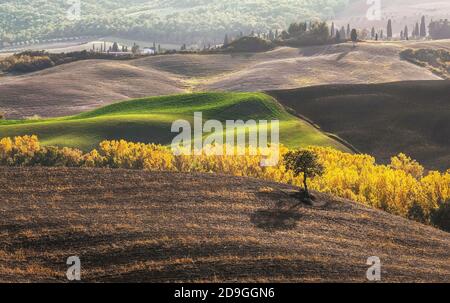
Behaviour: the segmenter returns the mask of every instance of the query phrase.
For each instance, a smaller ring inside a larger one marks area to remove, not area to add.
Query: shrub
[[[308,26],[307,23],[295,23],[291,24],[288,30],[283,32],[281,36],[280,44],[290,46],[297,47],[304,46],[321,45],[333,42],[335,40],[330,38],[330,31],[326,22],[311,22],[310,26]]]
[[[22,73],[38,71],[44,69],[51,67],[55,65],[53,61],[47,56],[43,56],[41,57],[22,57],[20,61],[19,61],[8,69],[5,71],[10,72],[17,72]]]
[[[443,49],[419,49],[415,50],[411,49],[406,49],[400,53],[401,58],[423,67],[430,69],[434,73],[446,79],[450,79],[450,51]]]
[[[416,161],[402,153],[397,156],[391,158],[391,163],[390,167],[396,170],[401,170],[411,175],[417,179],[419,179],[423,177],[424,171],[424,167],[422,166]]]
[[[72,167],[81,166],[83,153],[79,150],[65,147],[61,148],[49,146],[50,147],[41,147],[36,136],[25,136],[23,137],[15,137],[14,140],[7,138],[0,139],[0,164],[12,166],[32,166],[36,165],[45,166],[61,166]]]
[[[8,57],[0,62],[0,67],[3,71],[8,72],[16,72],[21,73],[37,71],[43,69],[54,66],[54,62],[46,55],[38,55],[34,56],[27,54],[19,54]]]
[[[10,158],[13,147],[13,142],[11,138],[3,138],[1,139],[0,140],[0,163],[1,165],[5,165],[8,164],[8,159]]]
[[[154,170],[173,170],[173,156],[168,148],[158,145],[152,144],[132,143],[124,140],[118,141],[104,141],[100,143],[100,150],[99,155],[93,154],[90,164],[97,161],[99,163],[101,162],[108,167],[115,168],[141,169]],[[100,162],[99,159],[103,159]]]
[[[133,56],[124,56],[116,57],[116,56],[104,53],[88,52],[84,50],[84,51],[54,54],[43,51],[27,51],[12,55],[1,60],[0,61],[0,70],[6,72],[25,73],[37,71],[58,65],[64,64],[80,60],[93,59],[127,60],[133,58]]]
[[[9,150],[9,154],[6,160],[6,164],[13,166],[26,166],[35,164],[34,158],[37,152],[41,151],[41,147],[37,137],[35,136],[24,136],[22,137],[15,137],[12,144],[11,148]]]
[[[414,202],[408,212],[408,219],[416,221],[422,223],[427,223],[428,219],[427,221],[428,216],[426,215],[424,210],[422,206],[419,203],[415,202]]]
[[[450,232],[450,201],[441,204],[439,208],[432,213],[431,218],[431,222],[437,227],[448,232]]]
[[[80,150],[68,148],[67,147],[61,148],[55,147],[49,146],[51,147],[45,147],[36,153],[33,161],[35,165],[39,165],[51,167],[63,166],[64,167],[78,167],[82,165],[82,158],[83,154]]]
[[[274,46],[271,42],[257,37],[243,37],[239,39],[232,42],[226,46],[226,50],[232,52],[262,52],[266,51],[271,50]]]
[[[94,167],[105,167],[106,159],[104,156],[100,155],[100,153],[95,149],[89,153],[83,156],[83,160],[84,166],[93,168]]]

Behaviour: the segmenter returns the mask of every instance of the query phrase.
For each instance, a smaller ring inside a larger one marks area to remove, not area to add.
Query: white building
[[[156,53],[154,49],[152,48],[146,48],[148,47],[144,48],[141,50],[141,54],[144,55],[154,55]]]

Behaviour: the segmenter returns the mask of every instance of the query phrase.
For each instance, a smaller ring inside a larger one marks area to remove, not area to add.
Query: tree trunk
[[[309,192],[307,184],[307,176],[305,172],[304,177],[304,182],[303,180],[304,184],[305,194],[306,198],[309,198],[310,194],[309,196]]]

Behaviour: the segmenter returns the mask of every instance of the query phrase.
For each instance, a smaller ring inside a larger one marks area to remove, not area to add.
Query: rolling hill
[[[283,105],[294,110],[300,115],[309,119],[320,126],[324,131],[331,132],[346,140],[362,152],[373,155],[381,162],[387,162],[392,156],[402,152],[407,154],[417,160],[428,168],[444,170],[450,168],[450,81],[414,81],[382,84],[336,85],[322,86],[290,90],[269,92]]]
[[[0,77],[0,107],[10,119],[39,115],[43,117],[52,117],[76,114],[124,99],[197,91],[244,91],[248,92],[294,88],[317,85],[344,83],[379,83],[409,80],[437,80],[441,79],[430,71],[400,59],[399,53],[407,48],[424,48],[438,43],[439,47],[450,47],[450,41],[437,42],[376,42],[361,43],[354,49],[350,43],[330,46],[295,48],[282,47],[265,53],[256,53],[209,55],[182,54],[158,56],[128,61],[107,61],[93,60],[71,63],[28,75]]]
[[[407,80],[434,80],[441,79],[427,70],[400,59],[399,53],[408,44],[398,43],[367,42],[360,44],[355,48],[349,43],[327,46],[308,47],[299,49],[287,48],[281,48],[260,55],[254,62],[243,68],[224,75],[199,79],[197,83],[197,89],[244,91],[262,91],[278,89],[286,89],[310,86],[330,84],[373,83],[380,83]]]
[[[343,150],[350,150],[340,143],[318,130],[308,123],[290,114],[271,97],[262,93],[199,93],[139,99],[121,102],[74,116],[39,120],[12,120],[0,121],[0,131],[1,137],[31,134],[38,135],[43,144],[64,146],[81,148],[86,151],[96,147],[101,140],[122,139],[135,142],[170,144],[176,134],[170,132],[172,123],[178,119],[193,120],[194,112],[202,112],[205,120],[213,119],[222,121],[231,120],[280,120],[280,136],[281,142],[289,147],[295,147],[313,145],[330,146]]]
[[[187,83],[191,85],[193,90],[220,91],[261,91],[277,89],[285,89],[317,85],[344,83],[380,83],[407,80],[436,80],[441,79],[425,69],[400,59],[400,52],[407,48],[427,47],[430,42],[423,41],[415,43],[405,42],[369,42],[361,43],[355,48],[349,43],[334,45],[297,48],[281,47],[274,50],[262,53],[245,53],[226,55],[180,55],[152,57],[135,61],[135,65],[150,67],[183,77],[187,77]],[[450,46],[450,41],[440,42],[440,46]]]
[[[0,209],[2,216],[0,239],[0,282],[66,282],[66,261],[69,256],[79,256],[82,264],[81,279],[85,282],[366,282],[367,258],[378,255],[382,262],[382,282],[450,282],[450,234],[445,232],[348,201],[318,194],[318,205],[312,207],[300,205],[290,194],[296,189],[290,186],[253,179],[204,174],[155,173],[140,171],[98,169],[34,168],[1,168],[0,169]]]
[[[9,118],[19,118],[37,115],[44,117],[51,117],[76,114],[117,101],[132,98],[179,93],[184,92],[185,86],[179,78],[163,72],[150,69],[144,69],[128,64],[128,61],[86,60],[62,65],[49,69],[25,75],[0,77],[0,106],[7,114]]]

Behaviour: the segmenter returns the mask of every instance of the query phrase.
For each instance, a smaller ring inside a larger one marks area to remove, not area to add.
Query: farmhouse
[[[146,47],[142,49],[141,52],[142,55],[154,55],[156,52],[154,48],[150,48]]]

